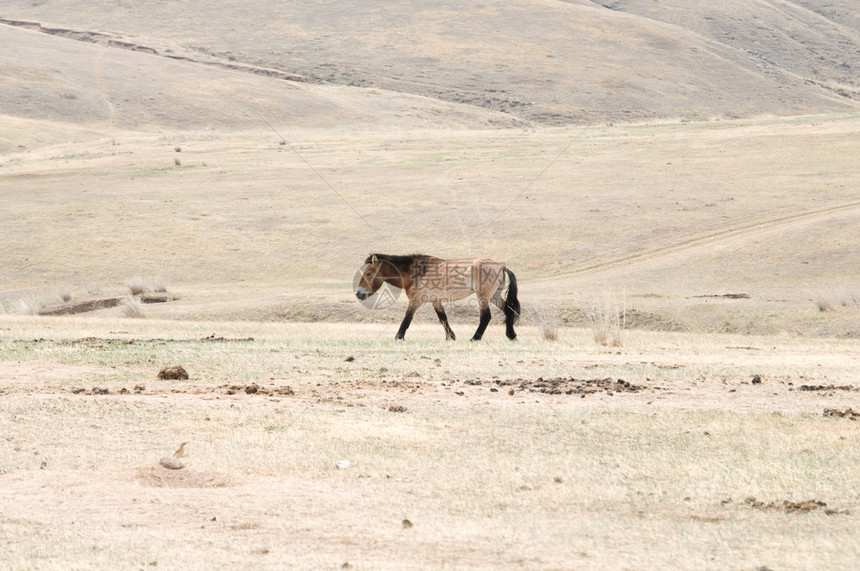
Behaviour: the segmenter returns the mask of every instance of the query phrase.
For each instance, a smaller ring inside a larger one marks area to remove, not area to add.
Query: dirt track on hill
[[[589,265],[562,276],[557,276],[542,282],[544,284],[586,275],[591,276],[607,274],[620,270],[626,272],[651,268],[659,264],[670,262],[689,256],[704,253],[716,247],[736,247],[756,239],[840,218],[860,215],[860,201],[847,204],[767,220],[687,239],[671,246],[659,248]]]

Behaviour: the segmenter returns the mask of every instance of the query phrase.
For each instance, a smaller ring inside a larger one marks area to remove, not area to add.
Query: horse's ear
[[[377,265],[378,263],[378,259],[376,255],[372,255],[371,262],[372,265]]]

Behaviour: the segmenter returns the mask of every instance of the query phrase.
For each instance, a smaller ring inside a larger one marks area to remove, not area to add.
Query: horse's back
[[[462,299],[476,292],[479,297],[488,297],[504,283],[504,265],[489,258],[474,258],[444,259],[432,257],[428,257],[425,264],[421,269],[421,275],[415,276],[412,282],[416,294],[424,297],[428,300],[451,301]]]

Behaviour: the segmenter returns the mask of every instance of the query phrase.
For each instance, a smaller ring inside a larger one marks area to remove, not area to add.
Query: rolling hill
[[[251,5],[224,1],[156,2],[96,2],[6,2],[0,14],[6,23],[36,23],[43,30],[63,37],[176,58],[266,72],[269,76],[323,84],[370,87],[501,112],[522,120],[544,125],[583,124],[675,118],[697,120],[857,110],[860,87],[860,35],[856,5],[847,0],[839,2],[684,2],[522,0],[463,7],[456,2],[256,2]],[[154,70],[143,68],[154,107],[166,96]],[[243,115],[225,114],[224,125],[234,124]],[[254,98],[237,89],[236,98],[253,104]],[[15,40],[5,45],[26,46],[27,42]],[[16,53],[18,64],[29,59]],[[158,118],[171,125],[178,119]],[[201,84],[198,94],[209,91]]]
[[[524,295],[557,306],[563,318],[578,322],[584,301],[605,291],[624,292],[649,326],[750,332],[792,330],[830,335],[857,335],[855,309],[820,315],[813,301],[818,292],[839,290],[851,301],[860,269],[856,246],[860,64],[859,12],[849,1],[805,2],[512,2],[464,7],[454,3],[356,2],[296,4],[277,2],[6,2],[0,10],[0,146],[1,304],[29,291],[50,303],[60,289],[118,288],[133,275],[163,276],[184,299],[151,311],[153,315],[187,318],[389,320],[394,316],[361,313],[348,291],[355,266],[371,250],[446,256],[487,255],[508,262],[522,278]],[[750,302],[718,296],[742,292]]]

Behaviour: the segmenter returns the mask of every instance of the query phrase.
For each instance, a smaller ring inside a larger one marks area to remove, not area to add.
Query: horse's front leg
[[[405,333],[409,326],[415,313],[423,304],[423,300],[414,299],[410,299],[405,316],[395,337],[396,340],[404,340]]]

